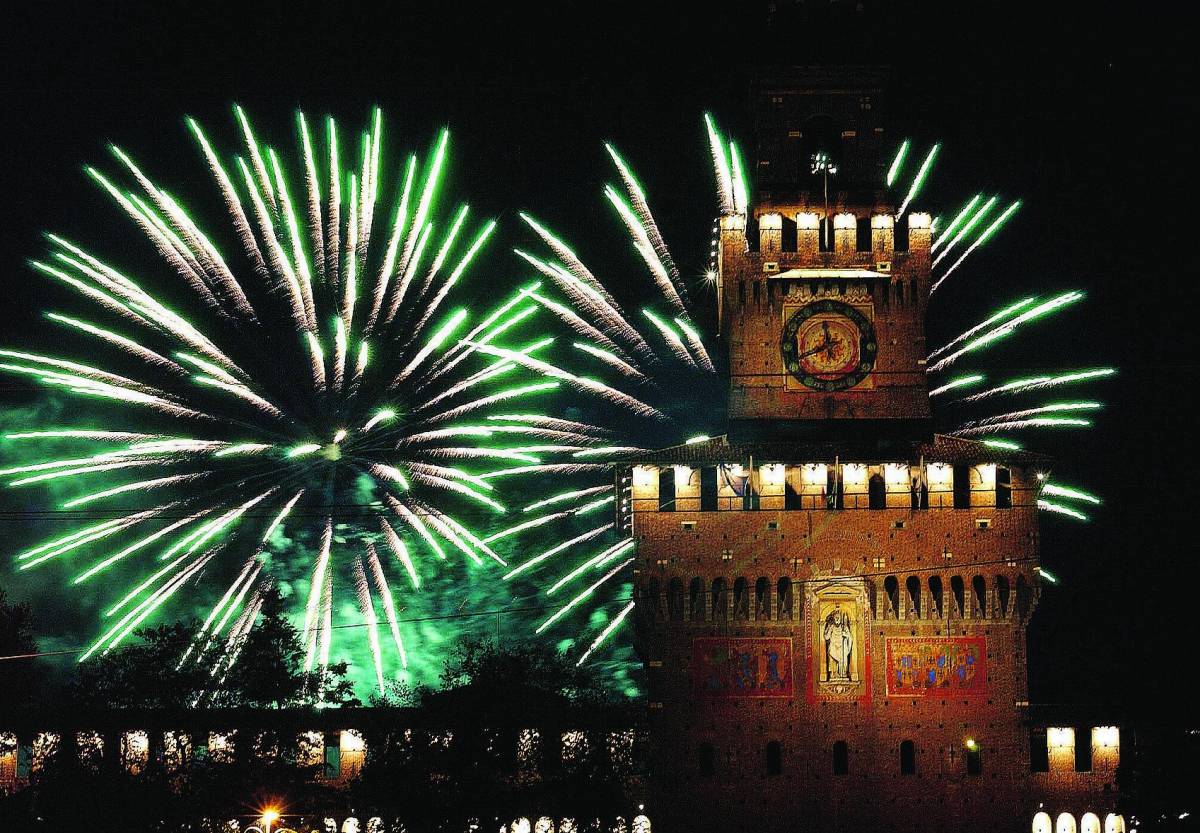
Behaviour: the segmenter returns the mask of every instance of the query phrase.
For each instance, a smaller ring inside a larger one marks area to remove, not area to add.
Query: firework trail
[[[537,357],[553,340],[523,342],[520,333],[543,307],[535,285],[515,291],[489,308],[454,306],[454,300],[496,227],[494,222],[471,220],[467,206],[443,206],[450,133],[439,131],[426,158],[407,153],[393,170],[386,161],[383,114],[376,108],[366,131],[346,136],[332,117],[316,123],[297,113],[297,157],[262,141],[239,106],[234,115],[242,146],[231,155],[220,148],[194,118],[186,119],[230,227],[208,230],[182,199],[165,190],[123,150],[112,146],[117,175],[89,166],[86,172],[127,218],[150,256],[142,277],[58,235],[48,235],[48,253],[30,265],[63,288],[92,313],[48,312],[47,324],[62,328],[87,361],[16,348],[0,350],[0,370],[91,401],[95,424],[54,426],[9,433],[4,451],[22,460],[0,470],[10,487],[52,487],[56,509],[87,508],[78,528],[15,555],[20,570],[71,561],[75,584],[95,581],[118,565],[143,572],[105,614],[113,620],[82,656],[111,652],[183,587],[222,574],[215,565],[233,558],[241,567],[231,584],[222,586],[183,661],[211,663],[215,678],[227,674],[254,622],[266,582],[300,579],[306,670],[326,666],[334,631],[369,643],[377,685],[410,662],[395,597],[422,590],[422,579],[454,553],[474,564],[506,562],[472,526],[508,512],[501,485],[556,469],[587,470],[569,455],[608,444],[603,433],[565,421],[499,412],[560,386],[542,378],[550,364]],[[677,274],[642,198],[630,196],[631,215],[644,231],[644,254],[669,278]],[[352,586],[364,627],[335,629],[333,595]],[[631,407],[637,399],[565,371],[562,379],[581,391]],[[606,298],[597,281],[583,276],[580,290]],[[576,280],[579,264],[568,260],[557,280]],[[643,366],[637,346],[623,360]],[[296,535],[310,546],[288,546]]]

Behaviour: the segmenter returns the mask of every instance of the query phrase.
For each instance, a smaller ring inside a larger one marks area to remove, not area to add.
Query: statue
[[[839,606],[828,613],[824,621],[823,636],[825,647],[825,682],[853,682],[852,667],[854,648],[853,625],[849,615]]]

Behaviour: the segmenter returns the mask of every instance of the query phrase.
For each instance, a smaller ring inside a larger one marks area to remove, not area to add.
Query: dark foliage
[[[413,707],[422,728],[409,731],[377,731],[367,736],[368,756],[360,779],[352,786],[353,806],[370,809],[369,815],[401,819],[409,829],[466,828],[473,821],[486,830],[503,820],[536,812],[581,818],[610,816],[615,808],[631,805],[630,789],[639,779],[631,761],[615,762],[609,753],[610,731],[627,731],[634,717],[608,700],[604,689],[570,660],[541,645],[500,646],[482,640],[460,646],[446,661],[439,689],[395,687],[383,702]],[[564,763],[563,745],[577,744],[569,761]],[[613,730],[596,723],[599,716],[611,717]],[[540,727],[532,736],[526,727]]]
[[[29,659],[20,656],[36,653],[37,646],[33,636],[29,604],[8,604],[4,589],[0,587],[0,657],[13,657],[9,659],[0,659],[0,679],[4,680],[0,688],[0,713],[31,704],[38,687],[38,676],[35,664]]]
[[[321,673],[303,671],[304,649],[298,631],[284,616],[284,600],[276,589],[264,593],[262,612],[248,636],[235,648],[236,661],[231,668],[220,660],[226,643],[222,638],[204,650],[203,640],[192,649],[187,662],[180,663],[200,628],[197,622],[177,623],[138,631],[136,642],[83,663],[66,691],[67,702],[76,707],[106,709],[189,709],[198,706],[222,707],[277,708],[311,704],[321,683]],[[349,705],[356,703],[345,663],[328,666],[323,698],[328,704]],[[220,667],[217,676],[212,674],[213,667]]]

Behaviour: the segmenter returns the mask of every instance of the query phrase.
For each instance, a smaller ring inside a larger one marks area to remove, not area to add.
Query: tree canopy
[[[247,708],[279,708],[317,704],[356,705],[345,663],[333,664],[323,671],[307,672],[303,670],[305,652],[299,632],[284,614],[284,599],[273,587],[262,594],[262,609],[247,636],[237,641],[196,639],[199,622],[180,622],[137,631],[135,642],[82,663],[67,690],[68,703],[84,708],[167,709],[189,709],[198,707]]]

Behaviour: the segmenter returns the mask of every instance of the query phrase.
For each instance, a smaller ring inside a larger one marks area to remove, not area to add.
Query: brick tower
[[[730,368],[727,435],[644,454],[621,464],[632,496],[625,522],[638,542],[636,635],[649,680],[656,784],[652,817],[666,830],[907,831],[1028,830],[1039,805],[1031,765],[1026,683],[1026,627],[1039,591],[1037,490],[1047,459],[933,433],[925,374],[925,314],[930,282],[930,216],[918,212],[900,217],[882,185],[884,174],[883,93],[877,72],[807,72],[761,80],[755,87],[758,192],[749,215],[726,215],[720,222],[718,285],[720,335]],[[811,173],[810,158],[824,152],[840,170],[833,178]]]

